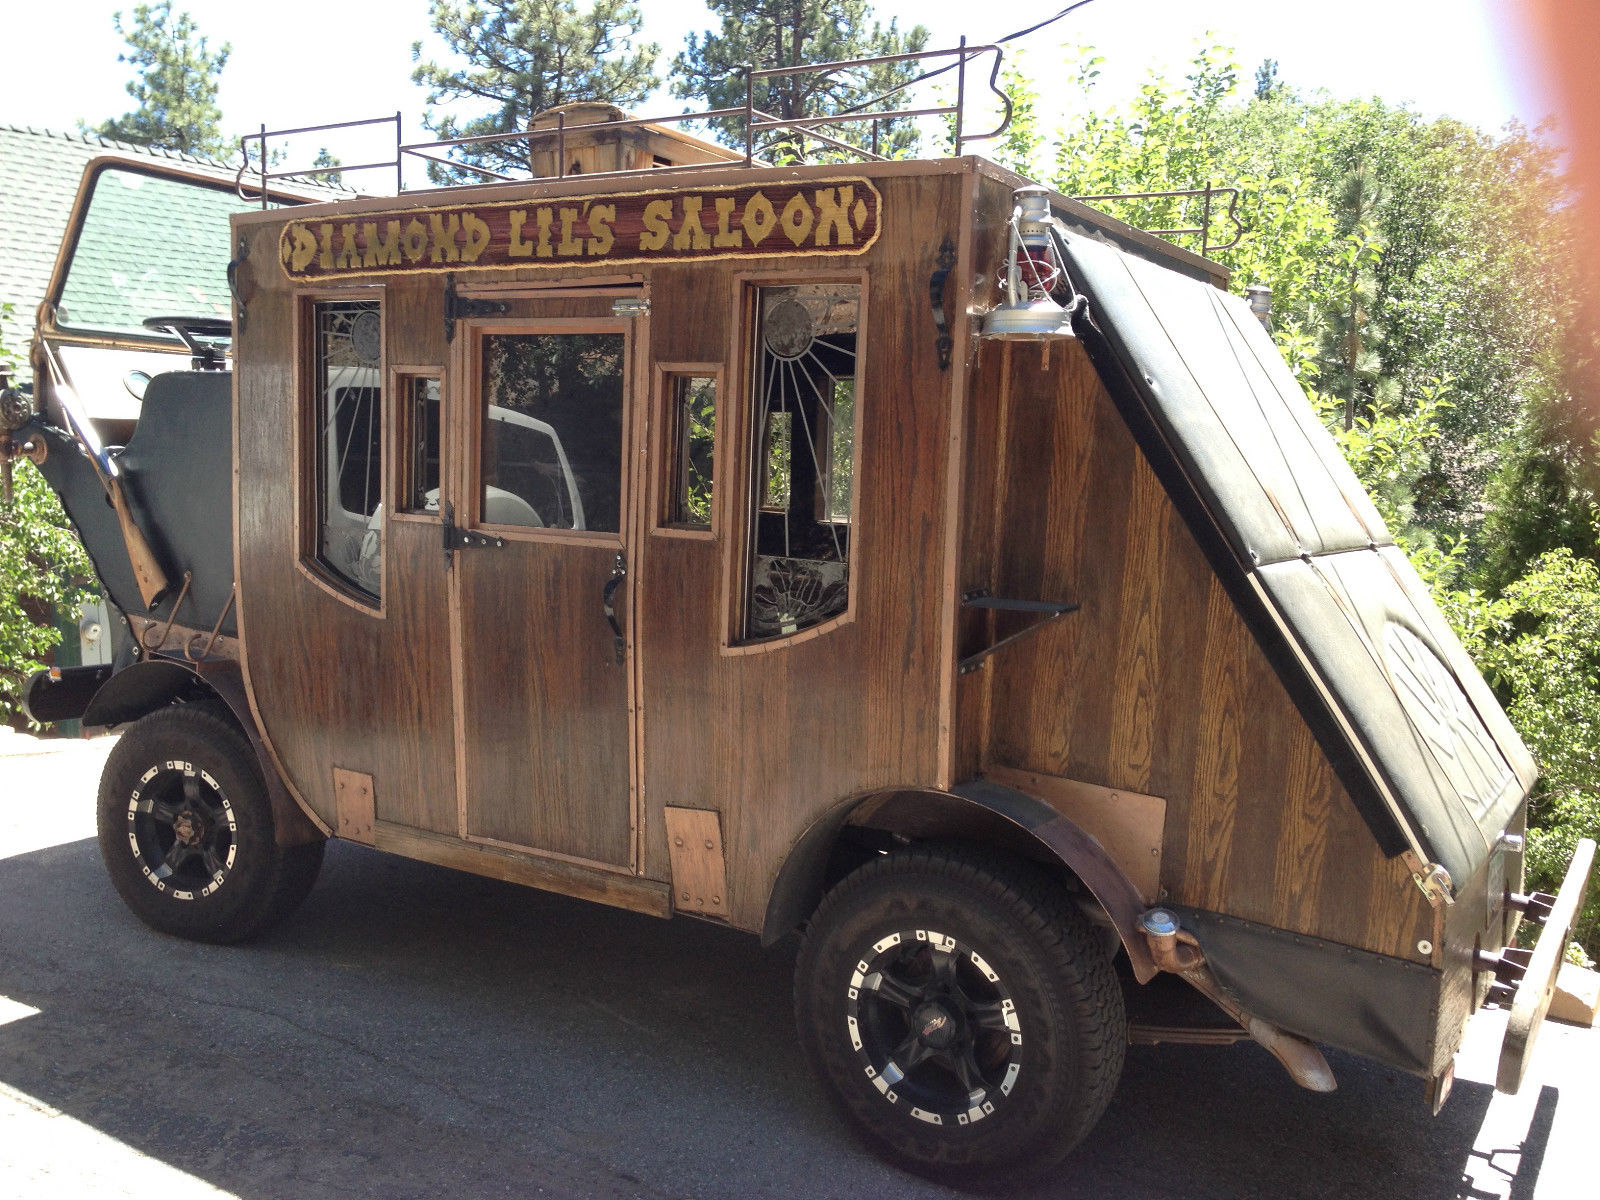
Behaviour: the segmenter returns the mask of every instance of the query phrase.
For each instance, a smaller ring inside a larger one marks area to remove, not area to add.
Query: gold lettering
[[[572,236],[573,227],[577,221],[579,213],[576,208],[563,207],[559,210],[561,233],[561,238],[555,249],[562,257],[575,256],[582,253],[582,243]]]
[[[642,221],[644,228],[640,235],[639,244],[640,250],[647,251],[659,250],[665,247],[671,234],[669,223],[672,213],[672,204],[670,200],[659,199],[648,202],[643,210]]]
[[[355,269],[362,265],[362,255],[357,243],[357,226],[353,223],[348,223],[341,226],[340,235],[340,250],[335,263],[336,269]]]
[[[332,224],[324,223],[319,226],[319,242],[320,250],[318,262],[320,267],[326,270],[333,269],[334,261],[332,249]]]
[[[846,185],[838,188],[819,189],[814,193],[817,215],[816,246],[832,245],[832,233],[837,231],[839,245],[852,245],[854,240],[854,233],[848,219],[847,212],[853,198],[853,186]]]
[[[414,217],[406,226],[402,239],[402,249],[407,262],[414,263],[419,261],[427,249],[428,233],[427,228],[419,218]]]
[[[522,239],[522,229],[526,221],[526,212],[522,210],[513,210],[509,213],[510,227],[510,239],[507,254],[511,257],[532,257],[534,248],[533,243]]]
[[[786,205],[782,211],[780,219],[784,232],[794,246],[799,247],[810,233],[814,223],[814,216],[809,205],[805,201],[802,194],[796,193]]]
[[[757,192],[746,202],[742,216],[741,224],[752,245],[759,246],[777,224],[777,217],[771,203],[761,192]]]
[[[462,216],[462,227],[466,237],[466,243],[461,252],[462,261],[470,263],[475,262],[489,245],[491,236],[488,224],[472,212],[464,212]]]
[[[445,222],[445,214],[431,213],[428,218],[431,236],[430,261],[436,263],[443,261],[454,262],[460,260],[460,254],[456,240],[460,230],[460,218],[456,213],[448,214],[448,226]]]
[[[541,208],[536,210],[535,216],[538,226],[538,235],[536,255],[542,258],[552,257],[551,234],[553,219],[551,208]]]
[[[386,222],[384,238],[380,241],[377,223],[370,223],[363,224],[363,233],[365,244],[364,266],[368,267],[385,266],[398,266],[400,262],[399,240],[400,236],[400,225],[397,219]]]
[[[684,214],[682,223],[673,239],[673,247],[677,250],[700,250],[709,249],[711,245],[710,236],[704,231],[700,219],[700,212],[703,202],[700,196],[685,196],[681,201]]]
[[[714,200],[717,213],[717,231],[712,239],[712,244],[718,248],[737,248],[743,244],[743,234],[736,229],[730,229],[730,223],[736,204],[734,197],[719,197]]]
[[[587,243],[587,254],[595,256],[602,256],[609,253],[614,243],[614,234],[610,224],[616,220],[616,208],[614,204],[600,204],[591,206],[588,213],[588,224],[591,235]]]
[[[290,253],[290,270],[299,273],[307,267],[316,253],[317,247],[315,238],[305,226],[294,225],[289,228],[294,242]]]

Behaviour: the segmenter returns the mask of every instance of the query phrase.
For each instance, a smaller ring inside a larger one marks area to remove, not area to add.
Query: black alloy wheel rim
[[[977,950],[939,931],[908,928],[878,939],[855,967],[847,989],[846,1022],[848,1035],[866,1076],[885,1101],[926,1124],[966,1126],[986,1119],[1012,1095],[1021,1069],[1023,1032],[1013,999],[996,971]]]
[[[127,806],[128,842],[144,877],[157,889],[181,901],[200,900],[214,893],[225,882],[235,863],[237,822],[230,800],[215,778],[189,761],[171,760],[151,766],[136,783]]]

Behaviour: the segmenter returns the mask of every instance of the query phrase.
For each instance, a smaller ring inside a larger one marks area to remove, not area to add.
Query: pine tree
[[[435,0],[429,20],[449,51],[468,63],[460,68],[422,60],[422,42],[413,44],[413,81],[430,89],[424,125],[442,139],[525,131],[536,114],[555,106],[578,100],[602,100],[624,107],[638,104],[660,83],[653,69],[660,47],[653,43],[631,48],[641,24],[639,6],[626,0],[597,0],[584,11],[572,0],[493,0],[463,4]],[[534,147],[525,141],[504,141],[455,148],[451,157],[495,171],[514,174],[530,172]],[[463,120],[439,107],[462,102],[492,106],[488,114]],[[434,174],[457,180],[482,179],[474,172],[445,170]]]
[[[918,24],[902,34],[893,19],[885,30],[875,19],[866,0],[708,0],[710,8],[722,18],[721,32],[690,33],[684,50],[674,60],[673,94],[699,100],[709,108],[742,107],[745,99],[744,64],[764,69],[919,51],[926,47],[929,32]],[[921,71],[920,63],[878,65],[835,75],[799,74],[756,81],[754,108],[783,119],[825,115],[867,103],[869,110],[894,108],[898,97],[877,100]],[[891,156],[909,151],[916,144],[916,131],[908,121],[890,121],[878,129],[878,152]],[[803,157],[804,140],[791,131],[780,131],[756,142],[759,151],[770,154],[780,141],[789,155]],[[865,123],[826,127],[827,135],[862,146],[871,145],[872,129]],[[742,116],[711,122],[719,138],[743,147],[745,134]]]
[[[225,42],[214,52],[187,12],[173,15],[170,2],[136,5],[131,26],[125,28],[121,11],[114,15],[115,28],[130,48],[117,59],[135,66],[136,78],[127,84],[127,91],[138,103],[136,110],[101,124],[93,131],[106,138],[220,159],[228,154],[232,145],[221,133],[221,112],[217,102],[219,79],[232,48]]]

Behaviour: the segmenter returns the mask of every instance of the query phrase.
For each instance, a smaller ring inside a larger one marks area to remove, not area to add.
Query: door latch
[[[624,554],[619,551],[615,557],[612,574],[604,586],[602,596],[604,614],[614,634],[614,651],[616,665],[625,664],[625,639],[616,613],[615,602],[616,593],[628,574]]]
[[[502,548],[507,544],[504,538],[464,529],[454,525],[454,503],[446,503],[442,510],[442,532],[445,567],[448,571],[453,564],[453,555],[456,550],[470,548]]]

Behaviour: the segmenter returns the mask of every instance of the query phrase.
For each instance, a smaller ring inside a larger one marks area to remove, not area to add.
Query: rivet
[[[712,905],[720,905],[720,896],[712,896]]]
[[[690,901],[691,897],[689,891],[684,891],[686,892],[682,893],[681,899],[686,903]]]
[[[707,839],[704,844],[706,849],[710,850],[714,848],[714,844],[712,840]]]
[[[1432,942],[1426,939],[1421,939],[1417,944],[1417,949],[1420,954],[1427,956],[1431,956],[1434,948]]]
[[[684,843],[682,837],[676,837],[674,840],[674,844],[677,846],[682,847]]]

